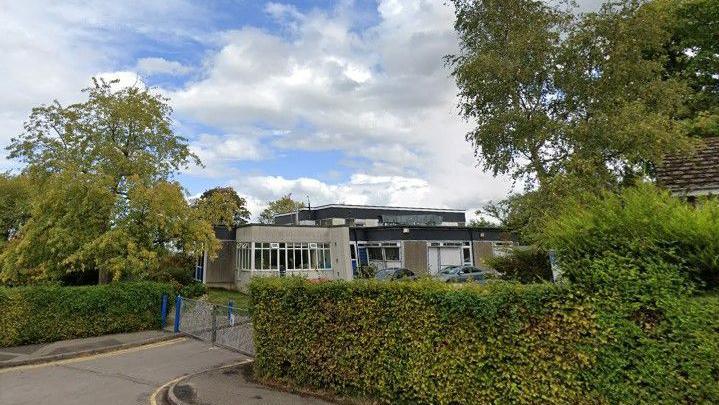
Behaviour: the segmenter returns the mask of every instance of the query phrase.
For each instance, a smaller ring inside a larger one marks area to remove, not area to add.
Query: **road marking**
[[[195,375],[210,371],[223,369],[237,366],[249,363],[253,361],[253,359],[246,359],[239,362],[234,363],[219,367],[205,370],[192,374],[188,375],[184,375],[167,382],[155,390],[150,397],[149,400],[150,405],[158,405],[157,397],[163,389],[167,388],[183,379],[191,377]]]
[[[179,381],[183,379],[188,376],[182,376],[167,382],[155,390],[150,397],[150,404],[153,405],[158,405],[157,397],[162,390]]]
[[[151,344],[134,347],[115,351],[67,359],[54,361],[45,363],[34,364],[0,369],[0,374],[11,372],[61,365],[80,362],[119,355],[161,347],[182,342],[187,340],[187,338],[182,337],[175,339],[169,340]]]

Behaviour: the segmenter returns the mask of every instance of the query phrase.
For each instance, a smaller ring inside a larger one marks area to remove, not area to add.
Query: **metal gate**
[[[180,332],[210,343],[216,345],[254,357],[254,347],[251,319],[247,311],[239,311],[231,305],[226,306],[214,304],[205,301],[190,299],[178,296],[176,300],[175,323],[175,332]]]

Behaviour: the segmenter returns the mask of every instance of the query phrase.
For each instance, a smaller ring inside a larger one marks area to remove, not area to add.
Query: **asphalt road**
[[[28,404],[147,404],[152,393],[165,383],[184,375],[244,360],[246,356],[190,339],[179,339],[90,357],[65,360],[53,363],[25,366],[9,369],[0,369],[0,405]]]

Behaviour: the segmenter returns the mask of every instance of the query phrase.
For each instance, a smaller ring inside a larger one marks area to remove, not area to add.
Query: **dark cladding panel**
[[[218,226],[214,226],[215,237],[219,240],[230,240],[234,241],[236,238],[236,230],[234,227]]]
[[[465,241],[475,240],[479,241],[483,240],[494,241],[511,240],[516,241],[516,236],[501,229],[489,228],[484,229],[460,227],[411,227],[359,227],[350,229],[350,239],[356,241],[366,241],[370,242],[375,241],[410,240],[434,240],[441,241],[446,240],[450,241],[454,240]],[[403,231],[407,229],[407,234]]]
[[[392,209],[374,208],[352,207],[325,207],[313,208],[310,216],[309,214],[307,219],[345,218],[364,219],[375,219],[380,220],[382,216],[410,216],[433,215],[441,217],[443,222],[465,222],[465,212],[438,211],[417,209]],[[309,213],[306,211],[299,211],[301,213]]]

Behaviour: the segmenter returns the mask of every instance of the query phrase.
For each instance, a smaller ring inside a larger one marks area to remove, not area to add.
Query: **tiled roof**
[[[680,155],[672,155],[666,156],[663,162],[657,169],[657,182],[674,193],[683,194],[706,194],[710,192],[714,194],[719,194],[719,137],[711,137],[701,141],[694,152]]]

